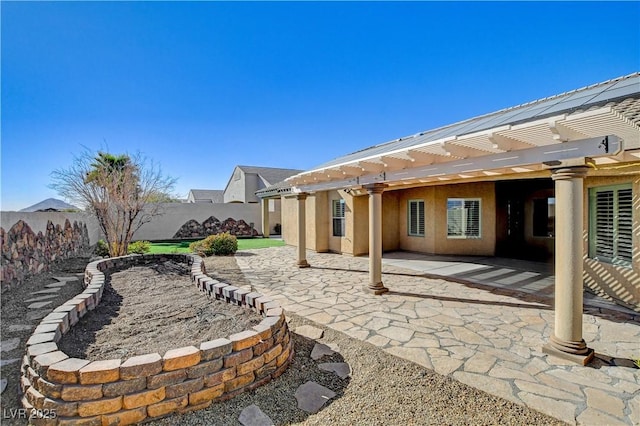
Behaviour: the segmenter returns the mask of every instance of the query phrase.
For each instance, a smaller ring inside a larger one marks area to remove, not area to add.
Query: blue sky
[[[48,187],[52,170],[70,165],[74,154],[85,148],[121,153],[139,151],[161,165],[164,172],[179,179],[175,192],[185,196],[190,188],[223,189],[236,164],[306,169],[367,146],[627,74],[640,70],[640,2],[583,2],[499,2],[495,3],[429,2],[277,2],[273,3],[223,2],[1,2],[2,83],[1,210],[17,210],[58,194]]]

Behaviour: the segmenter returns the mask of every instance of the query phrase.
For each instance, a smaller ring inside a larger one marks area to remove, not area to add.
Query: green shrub
[[[189,245],[190,251],[204,256],[217,255],[226,255],[233,254],[238,250],[238,245],[236,237],[228,233],[223,233],[221,234],[211,235],[203,240],[194,242]]]
[[[274,226],[274,232],[276,235],[280,235],[281,233],[281,225],[280,223],[276,223]]]
[[[102,239],[98,241],[94,250],[95,255],[103,257],[108,257],[109,255],[109,251],[108,244]]]
[[[148,241],[137,241],[130,243],[128,247],[128,253],[132,254],[144,254],[149,252],[150,251],[151,243]]]
[[[200,241],[195,241],[189,244],[189,248],[190,252],[195,253],[199,255],[204,255],[204,240],[198,240]]]
[[[228,233],[221,233],[213,236],[211,243],[211,247],[213,255],[228,255],[236,253],[238,246],[237,239],[235,236]]]

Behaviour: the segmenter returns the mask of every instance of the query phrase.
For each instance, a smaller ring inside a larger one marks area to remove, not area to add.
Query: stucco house
[[[304,248],[354,255],[369,255],[370,276],[366,291],[382,295],[386,290],[381,278],[381,252],[401,250],[423,253],[496,256],[555,261],[556,291],[556,328],[546,350],[587,363],[592,353],[581,338],[582,285],[640,311],[640,72],[558,95],[389,141],[343,156],[288,178],[284,184],[257,191],[260,198],[283,198],[283,237],[288,244],[298,245],[298,266],[307,266]]]
[[[302,172],[301,170],[264,167],[246,166],[238,165],[235,168],[224,190],[224,203],[257,203],[261,200],[256,196],[256,192],[260,190],[280,182],[292,176]]]
[[[234,169],[224,190],[191,189],[185,202],[189,203],[210,204],[257,204],[260,200],[256,195],[257,191],[277,184],[292,176],[302,172],[302,170],[238,165]],[[268,219],[261,222],[261,229],[264,236],[268,237],[271,232],[279,233],[281,221],[281,200],[273,198],[268,200],[261,208],[263,209],[262,216]],[[254,209],[247,206],[250,211]]]

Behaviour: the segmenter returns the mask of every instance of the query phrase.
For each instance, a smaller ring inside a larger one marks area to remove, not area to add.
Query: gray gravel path
[[[370,344],[351,338],[344,334],[311,322],[292,314],[288,322],[292,330],[306,324],[324,329],[324,335],[318,342],[339,345],[339,352],[313,361],[310,355],[316,341],[293,333],[296,353],[293,362],[285,374],[270,383],[251,392],[242,394],[229,401],[212,404],[208,409],[175,416],[148,423],[154,425],[240,425],[238,418],[245,407],[255,404],[278,425],[294,424],[315,425],[470,425],[500,424],[509,425],[560,425],[562,422],[530,409],[490,395],[413,363],[391,355]],[[338,395],[328,402],[318,413],[310,415],[298,409],[294,395],[297,388],[309,380],[314,381],[334,391]],[[342,379],[333,373],[321,370],[317,365],[327,362],[347,362],[353,371],[350,378]]]

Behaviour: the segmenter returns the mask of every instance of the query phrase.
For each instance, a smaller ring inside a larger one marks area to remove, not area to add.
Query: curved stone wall
[[[213,401],[226,400],[242,392],[254,389],[281,375],[290,363],[294,352],[283,310],[278,304],[267,297],[250,290],[225,284],[207,276],[203,261],[200,257],[188,254],[170,255],[141,255],[106,259],[90,263],[85,270],[85,290],[56,309],[42,320],[28,341],[21,372],[22,403],[25,408],[39,417],[38,424],[83,425],[126,425],[175,413],[207,408]],[[209,297],[253,309],[264,316],[263,321],[251,329],[223,338],[201,343],[197,346],[170,349],[162,356],[156,353],[121,359],[93,361],[69,357],[56,346],[62,335],[89,311],[94,309],[101,300],[105,284],[105,275],[112,271],[167,260],[179,261],[191,266],[191,279],[198,288]]]

